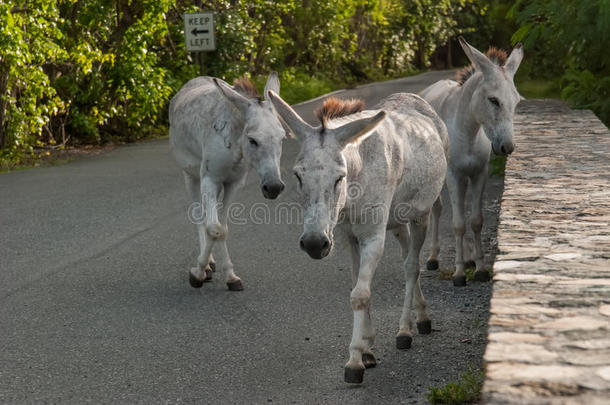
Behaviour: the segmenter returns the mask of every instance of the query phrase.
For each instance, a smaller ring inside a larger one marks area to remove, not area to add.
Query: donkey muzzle
[[[513,142],[504,142],[500,147],[500,152],[504,155],[510,155],[514,150],[514,146]]]
[[[514,150],[514,143],[511,141],[506,141],[504,142],[492,143],[492,147],[494,154],[503,156],[507,156],[511,154]]]
[[[311,258],[316,259],[321,259],[327,256],[331,250],[332,244],[328,237],[326,235],[318,233],[309,233],[303,235],[300,240],[300,245],[301,249],[305,251]]]
[[[281,180],[279,181],[267,182],[263,183],[261,187],[262,191],[264,197],[268,199],[274,199],[278,197],[280,193],[284,190],[285,186]]]

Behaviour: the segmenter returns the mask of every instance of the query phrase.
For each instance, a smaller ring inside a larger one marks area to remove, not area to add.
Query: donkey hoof
[[[213,272],[211,269],[207,269],[207,267],[204,272],[205,272],[205,277],[203,281],[204,282],[208,282],[212,281],[213,276]]]
[[[344,379],[346,383],[355,384],[359,384],[363,382],[363,378],[365,370],[365,368],[355,368],[345,367],[345,370]]]
[[[366,369],[367,368],[371,368],[376,366],[376,360],[375,356],[371,353],[363,353],[362,356],[362,361]]]
[[[402,350],[410,349],[412,342],[412,336],[408,335],[398,335],[396,338],[396,345],[397,349]]]
[[[428,320],[430,319],[419,322],[417,322],[417,325],[418,333],[423,335],[426,334],[430,334],[432,330],[431,324],[431,320]]]
[[[489,271],[485,270],[479,270],[474,273],[474,280],[477,281],[482,282],[486,282],[490,281],[490,275]]]
[[[214,262],[209,262],[209,266],[212,271],[215,272],[216,270],[216,263]]]
[[[464,268],[475,268],[476,266],[476,265],[475,261],[471,260],[464,262]]]
[[[241,280],[236,280],[231,282],[227,282],[227,286],[229,291],[241,291],[244,289],[242,284]]]
[[[189,272],[189,281],[190,285],[194,288],[200,288],[202,287],[204,282],[197,279],[193,274]]]
[[[457,287],[467,286],[466,285],[466,276],[464,275],[460,275],[462,276],[454,276],[453,279],[453,285]]]
[[[439,264],[438,260],[434,259],[432,259],[427,261],[426,266],[427,270],[438,270],[439,268]]]

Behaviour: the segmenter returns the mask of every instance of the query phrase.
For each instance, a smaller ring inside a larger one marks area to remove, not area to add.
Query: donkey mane
[[[324,127],[328,121],[334,119],[357,113],[362,111],[364,107],[364,101],[361,99],[354,99],[344,100],[333,97],[329,97],[324,102],[321,108],[314,111],[314,114]]]
[[[505,64],[508,56],[506,51],[492,46],[487,50],[486,55],[493,63],[501,67]],[[457,72],[457,82],[461,85],[465,83],[476,71],[475,67],[472,64],[465,67]]]
[[[252,82],[244,75],[243,77],[234,80],[234,89],[243,95],[247,97],[252,99],[256,99],[260,100],[261,99],[260,95],[258,91]]]

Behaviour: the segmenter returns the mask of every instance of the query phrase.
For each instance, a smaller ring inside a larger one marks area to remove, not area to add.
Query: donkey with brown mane
[[[270,102],[260,98],[253,85],[245,78],[236,81],[234,87],[219,79],[208,77],[198,77],[187,82],[170,102],[169,116],[170,124],[170,145],[177,162],[183,172],[188,193],[193,202],[191,214],[197,219],[200,247],[198,266],[190,270],[189,277],[191,287],[200,288],[205,281],[211,280],[214,263],[211,252],[215,242],[220,245],[217,252],[221,269],[226,272],[226,282],[229,290],[238,291],[243,289],[241,280],[235,273],[228,251],[226,241],[228,235],[227,218],[227,209],[236,192],[244,183],[250,167],[255,169],[260,180],[263,197],[270,199],[276,198],[284,188],[280,175],[280,158],[283,140],[286,134]],[[265,90],[279,92],[280,85],[277,73],[273,72],[268,79]]]
[[[424,89],[420,94],[435,110],[446,124],[450,140],[450,159],[446,180],[452,206],[453,228],[456,242],[454,282],[455,286],[466,286],[464,253],[465,215],[465,194],[469,181],[472,189],[472,203],[471,226],[474,236],[474,258],[476,267],[475,280],[482,281],[489,281],[489,273],[484,267],[484,256],[481,238],[481,232],[483,224],[482,207],[483,190],[488,176],[488,162],[492,151],[498,155],[509,155],[513,150],[513,119],[516,106],[521,98],[513,82],[514,76],[523,57],[522,47],[519,43],[508,57],[504,51],[491,48],[486,55],[477,50],[460,37],[459,41],[472,65],[458,73],[458,81],[442,80]],[[433,232],[430,256],[427,265],[429,270],[438,269],[438,256],[440,248],[438,234],[439,221],[442,205],[439,197],[433,208],[432,221]]]
[[[401,242],[406,277],[405,296],[396,344],[400,350],[411,347],[413,322],[411,306],[414,301],[417,313],[417,325],[420,333],[431,333],[431,322],[425,310],[426,306],[419,283],[419,271],[420,251],[425,238],[429,213],[442,188],[447,165],[447,135],[445,125],[430,106],[417,95],[402,93],[392,95],[379,103],[375,109],[362,111],[362,103],[327,100],[318,115],[321,124],[314,128],[301,119],[297,113],[274,92],[269,92],[269,97],[279,114],[293,133],[302,140],[300,152],[293,167],[304,214],[304,226],[300,241],[300,247],[314,259],[321,259],[328,255],[334,244],[334,229],[338,230],[348,241],[352,259],[352,288],[350,301],[353,312],[353,332],[349,350],[349,360],[345,367],[345,381],[349,383],[362,383],[365,368],[375,366],[376,360],[371,350],[375,337],[370,314],[371,284],[376,268],[384,249],[386,231],[391,230]]]

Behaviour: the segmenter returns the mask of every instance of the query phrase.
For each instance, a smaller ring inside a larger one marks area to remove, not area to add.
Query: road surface
[[[490,284],[471,283],[468,287],[457,289],[434,272],[424,271],[422,282],[435,332],[427,336],[415,335],[411,351],[397,351],[395,345],[404,287],[398,243],[390,236],[373,285],[372,314],[378,333],[376,343],[377,367],[366,371],[364,384],[356,387],[343,383],[343,365],[347,361],[352,319],[349,303],[350,275],[348,254],[338,249],[326,260],[313,261],[297,247],[301,226],[273,220],[260,225],[251,220],[230,226],[229,247],[237,274],[243,278],[244,292],[228,292],[220,274],[199,290],[189,287],[187,270],[195,264],[198,252],[196,230],[185,215],[188,204],[182,176],[169,154],[166,139],[123,146],[104,154],[59,166],[0,174],[0,403],[267,403],[421,403],[429,385],[441,385],[454,380],[471,365],[480,365],[485,342]],[[295,186],[291,166],[299,146],[295,139],[286,141],[281,172],[288,188],[277,201],[263,200],[256,177],[251,175],[239,198],[247,210],[262,206],[273,212],[278,203],[294,200]],[[435,72],[390,82],[367,85],[335,94],[340,97],[363,97],[370,106],[389,93],[401,91],[415,92],[452,72]],[[492,179],[487,191],[485,238],[488,255],[493,249],[502,179]],[[453,260],[447,209],[442,224],[444,246],[440,267],[450,267]],[[309,121],[317,100],[295,107]]]

